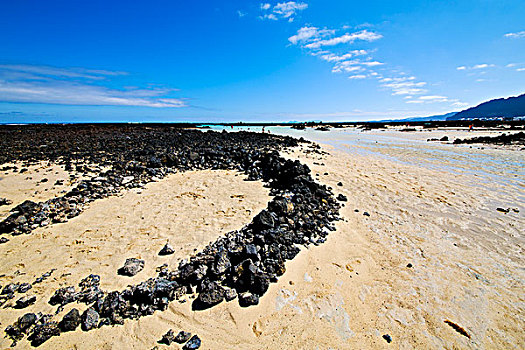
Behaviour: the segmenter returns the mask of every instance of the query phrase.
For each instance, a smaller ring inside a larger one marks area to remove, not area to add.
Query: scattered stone
[[[339,213],[341,206],[335,199],[331,188],[316,182],[307,165],[281,157],[278,152],[284,147],[297,146],[299,141],[286,137],[242,132],[236,133],[203,132],[173,128],[132,126],[114,126],[109,130],[99,126],[55,127],[68,132],[47,132],[38,126],[22,128],[16,139],[5,143],[13,147],[0,154],[0,161],[15,158],[21,144],[28,157],[37,160],[59,154],[63,165],[95,163],[108,171],[103,171],[80,182],[62,197],[39,203],[27,201],[16,207],[10,216],[0,223],[0,233],[14,234],[27,233],[44,223],[49,224],[80,215],[86,203],[117,194],[124,190],[141,188],[146,183],[160,179],[173,172],[206,169],[233,169],[246,173],[248,181],[263,181],[274,198],[249,224],[214,241],[172,270],[165,266],[159,268],[157,276],[119,291],[105,292],[100,289],[100,277],[92,275],[81,281],[78,287],[64,287],[54,293],[52,302],[60,307],[74,301],[88,304],[89,308],[80,317],[82,329],[87,330],[106,325],[122,324],[125,319],[136,319],[167,308],[169,303],[175,300],[190,300],[208,306],[238,297],[239,304],[244,307],[258,304],[259,299],[286,270],[286,261],[293,259],[300,251],[301,247],[325,242],[328,234],[336,228],[333,222],[340,220]],[[128,259],[119,272],[132,276],[144,268],[144,260]],[[25,130],[39,129],[50,148],[32,150],[32,143],[42,144],[38,131],[25,139]],[[321,153],[313,144],[308,151]],[[49,274],[34,281],[39,284]],[[82,165],[80,171],[87,172],[86,167]],[[62,149],[75,151],[72,155]],[[122,147],[123,143],[134,147]],[[57,149],[54,142],[63,148]]]
[[[88,331],[96,327],[97,327],[99,320],[100,317],[98,312],[92,307],[89,307],[82,315],[81,320],[82,330],[84,331]]]
[[[440,141],[444,142],[449,141],[449,137],[448,136],[444,136],[438,141]]]
[[[511,212],[510,211],[510,209],[508,208],[504,208],[498,207],[496,210],[500,212],[507,213]]]
[[[131,277],[134,276],[144,268],[144,264],[145,264],[144,260],[142,260],[135,258],[127,258],[125,262],[124,266],[122,267],[118,270],[118,274]]]
[[[406,266],[408,267],[406,268],[411,268],[414,266],[410,263],[409,262]]]
[[[190,350],[199,349],[201,345],[201,341],[199,337],[196,335],[194,335],[183,347],[182,349],[185,350]]]
[[[12,201],[6,198],[0,198],[0,206],[11,205],[12,203]]]
[[[391,343],[392,341],[392,339],[390,335],[389,334],[385,334],[381,337],[387,341],[387,343]]]
[[[0,295],[7,295],[12,294],[18,291],[20,286],[18,283],[13,283],[6,285],[3,289]]]
[[[196,302],[201,305],[196,305],[198,306],[206,308],[216,305],[224,300],[224,289],[216,282],[205,281],[201,285],[202,290],[196,300]]]
[[[455,323],[449,320],[444,320],[444,323],[448,324],[451,327],[457,332],[462,335],[470,339],[471,337],[469,333],[462,327]]]
[[[39,346],[45,342],[52,337],[60,335],[60,330],[58,327],[57,323],[51,320],[51,315],[43,315],[37,322],[28,338],[31,342],[31,346]]]
[[[348,200],[346,196],[342,194],[339,194],[336,198],[337,200],[345,202]]]
[[[32,287],[32,285],[28,283],[23,283],[19,285],[18,290],[19,293],[24,293],[31,289]]]
[[[3,244],[9,242],[9,241],[10,240],[5,237],[0,237],[0,244]]]
[[[343,186],[343,183],[342,182],[338,182],[337,185],[338,186]]]
[[[36,296],[24,296],[16,301],[15,306],[15,308],[20,309],[28,307],[30,305],[34,304],[36,301]]]
[[[6,335],[13,341],[16,346],[16,341],[21,340],[24,336],[37,321],[38,319],[37,315],[33,313],[27,313],[22,316],[12,325],[8,326],[5,330]]]
[[[55,292],[50,299],[49,302],[50,305],[58,305],[62,306],[75,301],[79,299],[79,293],[76,292],[75,287],[69,286],[71,287],[64,287],[57,290]]]
[[[160,250],[159,255],[169,255],[174,253],[175,251],[173,247],[168,243],[166,243],[164,247]]]
[[[64,332],[73,331],[77,329],[81,322],[81,317],[79,311],[75,308],[74,307],[71,311],[66,314],[60,322],[59,324],[59,328]]]
[[[239,305],[242,307],[246,307],[254,305],[258,305],[259,301],[259,297],[256,295],[249,293],[243,293],[239,295]]]
[[[169,346],[175,339],[174,333],[172,329],[169,329],[167,333],[162,336],[161,340],[158,341],[159,344],[164,344]]]
[[[53,269],[48,272],[44,273],[42,276],[37,278],[33,283],[33,284],[37,284],[42,282],[47,279],[47,278],[51,276],[51,274],[57,269]]]
[[[180,344],[187,342],[190,338],[192,334],[188,332],[182,331],[180,331],[174,339],[174,341]]]
[[[363,215],[369,217],[370,217],[370,214],[369,213],[365,211],[364,213],[363,211]]]

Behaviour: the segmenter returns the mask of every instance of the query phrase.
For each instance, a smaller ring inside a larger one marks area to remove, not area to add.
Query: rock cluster
[[[184,345],[182,349],[185,350],[198,349],[201,345],[201,339],[196,335],[192,336],[190,332],[180,331],[175,337],[174,332],[171,328],[167,333],[163,335],[162,339],[157,342],[160,344],[170,345],[174,342]]]
[[[88,181],[57,200],[74,198],[83,203],[118,191],[124,181],[128,187],[136,186],[147,177],[151,180],[177,170],[200,169],[233,169],[247,173],[249,180],[261,180],[268,186],[273,197],[266,209],[257,214],[252,221],[240,230],[231,232],[213,242],[187,260],[183,260],[175,270],[169,270],[165,265],[158,269],[158,275],[136,285],[131,285],[122,291],[103,292],[99,289],[100,278],[92,274],[79,283],[80,291],[73,287],[59,288],[48,303],[61,307],[72,302],[84,302],[90,306],[80,317],[80,323],[85,331],[106,325],[122,324],[125,319],[133,319],[152,314],[157,310],[165,311],[170,302],[187,294],[198,294],[191,306],[196,310],[211,307],[219,303],[237,298],[242,307],[257,305],[271,283],[276,282],[285,271],[285,262],[294,258],[304,246],[323,244],[330,231],[335,230],[334,222],[339,219],[338,212],[340,207],[329,188],[316,182],[311,176],[309,168],[299,162],[285,159],[277,152],[280,147],[297,146],[297,140],[265,134],[239,133],[224,133],[155,129],[152,135],[139,127],[140,141],[124,133],[118,134],[123,145],[119,145],[120,153],[112,163],[113,169],[101,174],[100,187],[95,187]],[[42,204],[23,203],[24,209],[17,208],[0,228],[4,232],[14,233],[31,228]],[[31,339],[38,339],[37,343],[59,334],[63,326],[53,324],[46,318],[40,327],[35,326],[28,332],[12,332],[14,341],[22,334],[29,334]],[[128,259],[124,267],[133,266],[132,270],[119,271],[132,276],[145,262]],[[200,339],[194,337],[185,346],[186,350],[200,347]],[[98,162],[109,161],[108,151],[97,157]],[[78,315],[68,315],[59,323],[64,326],[66,317],[78,319]],[[23,216],[27,222],[10,225]],[[142,147],[130,151],[131,146]],[[98,154],[96,149],[90,154]]]
[[[97,169],[107,169],[81,182],[64,196],[37,203],[28,200],[14,207],[7,218],[0,223],[0,234],[5,233],[15,235],[29,233],[36,228],[63,222],[80,214],[85,208],[87,204],[95,200],[117,194],[126,189],[142,187],[148,182],[155,181],[171,173],[179,171],[205,169],[233,169],[247,172],[256,170],[254,164],[249,163],[253,155],[268,150],[297,145],[297,140],[289,137],[244,132],[232,133],[203,132],[196,130],[183,130],[165,126],[151,127],[119,125],[115,126],[36,126],[3,126],[0,130],[0,163],[23,161],[29,164],[44,160],[56,162],[63,166],[65,170],[72,170],[74,164],[77,171],[86,177],[94,171],[85,164],[97,164]],[[252,177],[258,178],[255,172]]]
[[[514,145],[525,145],[525,132],[517,132],[519,133],[507,134],[504,133],[498,136],[493,137],[489,136],[476,137],[465,139],[455,139],[453,143],[456,144],[469,144],[476,143],[491,144]]]

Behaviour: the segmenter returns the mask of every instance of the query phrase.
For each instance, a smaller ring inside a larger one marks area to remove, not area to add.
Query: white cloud
[[[303,44],[304,43],[309,41],[314,38],[324,37],[328,35],[333,34],[333,30],[324,29],[320,29],[316,27],[310,26],[306,26],[301,28],[297,32],[297,34],[288,38],[291,43],[295,45],[299,43]]]
[[[5,64],[0,66],[0,70],[4,72],[22,73],[33,74],[41,77],[41,78],[53,76],[53,77],[68,78],[79,78],[95,80],[102,80],[112,76],[126,75],[129,73],[118,71],[113,71],[89,69],[76,67],[68,68],[62,68],[39,65],[11,65]]]
[[[494,67],[496,66],[493,64],[480,64],[473,66],[472,69],[482,69]]]
[[[365,67],[371,67],[376,66],[384,64],[376,61],[365,61],[357,59],[353,59],[355,60],[337,61],[331,71],[335,73],[346,72],[351,72],[362,71],[366,70]]]
[[[0,65],[0,102],[37,103],[71,105],[134,106],[175,108],[187,106],[184,99],[172,98],[168,95],[176,90],[164,88],[155,88],[143,89],[133,88],[121,89],[111,88],[91,83],[92,79],[99,81],[128,73],[122,72],[76,68],[60,68],[45,66],[13,65]]]
[[[522,31],[518,32],[513,32],[505,34],[504,37],[514,39],[521,38],[525,38],[525,31]]]
[[[392,95],[419,95],[428,91],[423,88],[427,83],[425,82],[417,82],[415,77],[410,76],[408,77],[385,78],[378,80],[382,83],[382,86],[388,88],[392,90]]]
[[[308,4],[302,2],[298,2],[291,1],[287,2],[279,3],[272,7],[269,3],[262,3],[260,7],[262,11],[269,12],[259,17],[262,19],[276,20],[281,19],[286,19],[291,22],[292,22],[299,11],[302,11],[308,8]]]
[[[308,6],[308,4],[304,3],[298,3],[292,1],[284,3],[279,3],[273,7],[273,12],[280,15],[285,18],[289,18],[295,15],[296,12],[299,11],[305,10]]]
[[[352,79],[357,80],[355,79],[361,80],[359,79],[364,79],[368,76],[364,75],[351,75],[353,76],[349,76],[348,79]]]
[[[246,14],[246,13],[239,10],[238,9],[237,13],[240,18],[241,18],[247,15]]]
[[[515,70],[518,72],[520,72],[525,71],[525,68],[519,68]]]
[[[407,99],[406,103],[411,104],[425,104],[444,103],[448,103],[453,107],[462,107],[466,105],[466,104],[461,102],[457,99],[451,99],[445,96],[437,95],[423,95],[425,96],[420,96],[416,99],[412,99],[412,97],[408,98],[406,96],[405,99]]]
[[[347,33],[341,36],[324,40],[316,40],[304,46],[305,47],[311,49],[317,49],[324,46],[333,46],[341,44],[349,43],[353,43],[357,40],[359,40],[371,42],[382,38],[383,36],[379,34],[365,30],[349,34]]]
[[[484,63],[482,64],[478,64],[471,66],[460,66],[455,69],[463,71],[466,70],[478,70],[480,69],[493,68],[497,66],[494,64],[490,64]]]
[[[358,56],[367,55],[369,51],[363,50],[354,50],[342,55],[337,55],[329,52],[324,54],[320,56],[320,59],[324,60],[328,62],[338,62],[350,59],[350,58]]]
[[[356,49],[352,50],[343,50],[340,44],[354,44],[359,41],[373,42],[382,38],[381,34],[367,30],[362,30],[354,33],[344,32],[348,27],[337,29],[321,29],[311,26],[304,26],[298,30],[296,34],[288,38],[291,44],[297,45],[306,50],[309,54],[332,64],[332,73],[350,73],[347,79],[358,80],[369,78],[374,78],[379,81],[382,87],[390,90],[393,96],[403,96],[407,102],[416,103],[448,102],[452,101],[443,96],[432,95],[422,96],[424,99],[415,99],[412,97],[427,93],[427,82],[417,81],[416,77],[408,75],[395,69],[383,68],[384,63],[371,57],[375,50]],[[380,67],[381,73],[389,72],[395,76],[384,77],[384,75],[372,70],[373,67]],[[457,70],[468,69],[463,66]]]
[[[275,20],[275,21],[279,19],[272,13],[268,14],[265,15],[261,17],[264,19]]]

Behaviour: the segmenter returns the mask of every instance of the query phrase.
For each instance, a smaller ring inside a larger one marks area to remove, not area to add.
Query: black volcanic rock
[[[127,276],[131,277],[134,276],[144,268],[144,264],[145,264],[144,260],[139,259],[135,258],[127,258],[125,262],[124,266],[119,269],[118,272],[119,275]]]
[[[199,349],[201,345],[201,341],[199,337],[196,335],[195,335],[181,348],[184,350],[190,350]]]
[[[159,255],[169,255],[174,253],[175,251],[173,247],[168,243],[166,243],[164,247],[159,251]]]
[[[293,259],[305,246],[321,244],[335,227],[341,205],[335,199],[331,188],[316,182],[310,174],[310,169],[304,164],[281,157],[278,151],[285,147],[298,146],[298,141],[288,137],[243,132],[235,133],[204,132],[161,126],[110,126],[54,126],[0,127],[0,146],[7,151],[0,153],[0,162],[18,158],[22,154],[32,160],[49,160],[62,164],[65,168],[96,172],[95,168],[107,169],[82,181],[63,196],[42,203],[25,202],[0,224],[0,230],[8,234],[30,233],[34,228],[74,217],[82,213],[86,204],[163,178],[171,173],[207,169],[233,170],[247,175],[249,181],[262,181],[274,197],[263,210],[241,229],[227,233],[185,259],[174,269],[163,266],[157,270],[157,275],[117,291],[104,291],[100,289],[100,277],[92,274],[81,281],[77,287],[63,287],[55,292],[49,302],[60,307],[74,301],[87,304],[89,308],[80,316],[82,329],[87,330],[102,326],[122,324],[125,319],[135,319],[165,310],[174,299],[181,302],[194,299],[195,310],[210,307],[225,300],[229,301],[236,298],[242,307],[257,305],[259,300],[286,270],[286,261]],[[127,275],[134,275],[144,267],[144,262],[137,259],[129,259],[120,271]],[[310,145],[308,152],[323,154],[316,145]],[[51,275],[51,271],[38,278],[34,283],[39,283]],[[89,169],[82,164],[97,164]],[[33,145],[47,144],[44,149]],[[16,135],[5,131],[16,131]]]
[[[517,132],[519,133],[508,134],[504,134],[497,136],[492,137],[488,136],[482,137],[476,137],[465,139],[455,139],[453,143],[456,144],[471,144],[475,143],[492,144],[497,144],[508,145],[512,144],[521,145],[525,145],[525,132]]]
[[[75,308],[72,309],[72,310],[65,315],[59,324],[59,328],[64,332],[73,331],[77,329],[81,322],[81,317],[79,311]]]
[[[191,333],[183,331],[180,331],[174,339],[174,341],[180,344],[187,342],[190,338],[191,337]]]
[[[342,194],[339,194],[336,199],[340,201],[342,201],[346,202],[348,200],[346,196]]]
[[[92,329],[97,327],[98,323],[100,317],[98,313],[94,308],[90,307],[82,314],[81,320],[82,330],[84,331],[88,331]]]
[[[162,336],[161,340],[158,341],[158,343],[167,345],[169,346],[175,340],[175,336],[173,331],[171,328],[170,330]]]
[[[239,295],[239,303],[241,307],[246,307],[254,305],[258,305],[259,301],[259,297],[256,295],[249,293],[243,293]]]
[[[201,292],[196,300],[202,307],[207,308],[219,303],[224,300],[224,289],[216,282],[206,281],[201,284]]]
[[[54,321],[52,321],[52,315],[42,315],[37,321],[33,328],[31,330],[28,338],[31,342],[31,346],[38,346],[42,344],[52,337],[60,335],[60,330],[57,323]]]
[[[6,198],[0,198],[0,206],[9,205],[13,204],[12,203],[12,201]]]
[[[25,296],[17,300],[15,304],[15,308],[20,309],[25,308],[35,303],[37,298],[33,295],[34,296]]]

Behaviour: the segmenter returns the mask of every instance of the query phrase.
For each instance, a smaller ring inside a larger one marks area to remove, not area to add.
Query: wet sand
[[[242,309],[236,302],[224,303],[204,311],[191,311],[191,302],[172,302],[167,311],[144,317],[137,321],[127,320],[124,326],[105,327],[89,332],[75,331],[52,338],[39,348],[114,349],[134,349],[169,348],[156,343],[168,329],[185,330],[198,334],[203,341],[202,349],[238,348],[243,349],[307,348],[311,349],[398,348],[467,348],[478,349],[525,348],[525,312],[524,227],[524,156],[517,150],[457,148],[455,163],[450,161],[451,156],[437,152],[442,148],[449,151],[453,145],[428,145],[419,139],[407,146],[405,133],[369,135],[365,142],[358,142],[342,130],[304,134],[322,143],[325,155],[309,153],[306,146],[282,155],[308,163],[316,180],[349,197],[341,213],[343,219],[324,244],[304,250],[286,265],[287,271],[262,298],[258,306]],[[240,228],[265,207],[270,197],[261,182],[247,182],[235,172],[199,171],[172,175],[139,191],[96,201],[81,215],[67,222],[37,229],[30,235],[10,237],[11,241],[0,246],[0,286],[12,282],[30,282],[43,273],[56,268],[51,277],[25,294],[38,296],[37,303],[23,310],[0,309],[0,321],[2,329],[26,312],[56,310],[46,302],[56,288],[77,283],[90,273],[100,274],[102,289],[118,289],[154,276],[156,267],[165,263],[176,266],[180,260],[228,231]],[[2,175],[0,196],[20,202],[35,190],[13,191],[14,183],[25,189],[29,184],[19,179],[2,188],[11,175]],[[115,271],[129,257],[145,258],[146,268],[133,278],[118,276]],[[461,157],[480,158],[481,167],[491,159],[509,159],[504,165],[477,169]],[[168,258],[156,254],[168,239],[177,252]],[[429,148],[435,146],[437,156],[417,161]],[[59,315],[58,320],[73,307],[83,310],[83,303],[67,306]],[[458,333],[445,320],[464,328],[469,337]],[[505,214],[495,209],[502,206],[519,209]],[[10,341],[2,338],[0,348],[8,348]],[[30,348],[25,339],[16,348]],[[46,172],[32,174],[34,182]],[[53,196],[58,189],[49,188],[46,193]],[[393,337],[389,345],[382,335]]]

